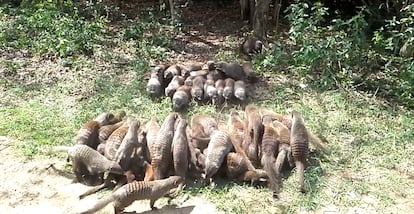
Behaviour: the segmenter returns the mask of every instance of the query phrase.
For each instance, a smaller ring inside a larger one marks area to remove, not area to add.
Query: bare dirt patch
[[[13,140],[0,135],[0,155],[2,158],[0,165],[0,195],[1,199],[0,206],[1,213],[66,213],[75,213],[89,207],[100,198],[110,193],[109,192],[99,193],[90,196],[79,201],[78,196],[91,187],[78,183],[72,182],[71,175],[64,176],[60,174],[55,170],[49,167],[52,163],[57,169],[64,169],[65,161],[54,158],[48,159],[44,159],[26,160],[20,157],[13,151],[12,146]],[[215,209],[214,205],[202,198],[185,195],[173,199],[169,205],[167,199],[161,199],[155,203],[159,210],[153,211],[149,208],[149,200],[137,201],[125,210],[126,213],[209,213],[220,213]],[[113,213],[110,204],[98,213]]]

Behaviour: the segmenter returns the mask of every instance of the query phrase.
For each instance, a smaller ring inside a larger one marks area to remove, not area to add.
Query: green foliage
[[[5,48],[9,47],[19,49],[26,49],[39,56],[67,56],[81,54],[90,55],[99,44],[99,36],[102,35],[106,20],[103,18],[98,17],[92,20],[87,20],[80,16],[69,0],[63,6],[56,2],[50,1],[38,1],[37,3],[27,4],[22,4],[21,8],[14,9],[14,8],[3,7],[0,11],[2,22],[0,26],[0,48]]]
[[[329,21],[328,9],[318,2],[311,4],[298,0],[288,6],[286,16],[290,23],[290,28],[288,33],[289,43],[277,42],[272,45],[270,52],[256,59],[254,63],[258,70],[273,70],[277,72],[287,69],[305,84],[320,90],[344,89],[365,91],[373,96],[378,96],[410,108],[414,108],[414,84],[414,72],[412,57],[403,57],[399,55],[413,54],[414,40],[413,32],[414,20],[413,14],[414,5],[409,5],[401,9],[401,19],[384,20],[386,24],[371,36],[368,30],[373,21],[370,14],[373,9],[361,7],[355,16],[345,20],[338,18]],[[402,54],[401,50],[407,50]],[[406,45],[405,49],[400,47]]]

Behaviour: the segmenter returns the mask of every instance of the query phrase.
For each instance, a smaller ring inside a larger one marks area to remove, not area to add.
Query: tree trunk
[[[249,19],[250,25],[254,26],[252,25],[254,25],[254,21],[255,11],[256,11],[255,9],[256,7],[255,0],[248,0],[249,6],[248,5],[249,9]]]
[[[174,4],[174,0],[169,0],[169,3],[171,15],[171,19],[174,21],[176,21],[177,17],[176,11],[177,12]]]
[[[267,21],[267,17],[269,9],[269,0],[256,0],[256,6],[254,16],[253,29],[253,33],[255,37],[262,41],[266,41],[266,33],[267,27],[266,25]]]
[[[280,13],[280,9],[282,5],[282,0],[273,0],[275,1],[274,5],[273,16],[273,23],[275,26],[275,30],[276,34],[278,33],[279,21]]]

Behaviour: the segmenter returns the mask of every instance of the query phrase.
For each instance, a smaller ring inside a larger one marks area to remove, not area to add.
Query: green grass
[[[246,185],[231,183],[214,188],[206,187],[185,190],[191,194],[202,196],[227,213],[289,213],[308,212],[334,209],[340,212],[349,212],[359,208],[376,212],[393,212],[398,209],[400,199],[414,200],[412,191],[414,171],[412,164],[414,130],[414,111],[401,108],[392,108],[373,96],[362,92],[339,90],[321,91],[310,86],[303,89],[298,85],[303,81],[298,75],[269,72],[265,64],[257,72],[272,77],[264,95],[251,103],[269,108],[277,112],[285,113],[288,108],[296,109],[303,114],[306,124],[312,131],[325,137],[333,153],[327,156],[311,147],[310,165],[306,170],[305,179],[308,190],[307,194],[298,193],[296,171],[287,172],[283,179],[282,198],[279,202],[271,199],[271,192],[266,188],[256,188]],[[77,131],[82,124],[104,111],[113,112],[123,110],[144,122],[154,115],[161,121],[171,111],[169,98],[163,98],[154,103],[145,93],[146,77],[149,66],[163,61],[174,54],[169,48],[175,31],[174,27],[165,23],[149,24],[126,23],[119,32],[106,32],[101,39],[102,45],[93,57],[73,56],[51,61],[23,57],[17,61],[4,57],[0,58],[0,65],[17,78],[0,79],[0,134],[17,140],[14,147],[24,156],[31,159],[48,156],[48,151],[52,146],[73,144]],[[220,121],[224,121],[229,109],[206,105],[202,106],[192,103],[187,114],[188,119],[197,114],[211,114]],[[238,58],[222,49],[214,58],[218,59],[236,61]],[[33,73],[27,74],[23,80],[16,77],[28,68],[32,68]],[[47,66],[54,74],[42,74],[37,68]],[[0,15],[1,27],[7,25],[2,21],[10,18],[4,14]],[[235,44],[235,39],[230,39],[230,44]],[[232,107],[242,110],[240,106]],[[119,64],[115,62],[127,62]]]

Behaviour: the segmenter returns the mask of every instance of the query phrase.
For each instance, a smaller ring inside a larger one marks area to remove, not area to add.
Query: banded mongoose
[[[130,119],[128,126],[129,124],[128,130],[120,145],[115,154],[114,159],[117,163],[119,163],[123,170],[126,171],[128,170],[131,158],[132,153],[133,154],[134,150],[138,148],[138,130],[140,125],[139,121],[138,121],[134,119]]]
[[[172,108],[174,111],[181,112],[187,109],[191,100],[191,86],[184,85],[180,87],[179,87],[172,97]]]
[[[194,63],[189,63],[181,65],[180,64],[181,70],[181,76],[185,77],[189,76],[192,71],[197,71],[202,70],[202,68],[203,64],[201,63],[196,62]]]
[[[251,162],[242,146],[242,143],[244,139],[244,134],[246,127],[247,129],[246,124],[242,119],[239,113],[235,111],[231,111],[229,115],[229,119],[228,120],[227,125],[232,143],[235,150],[238,154],[244,158],[245,158],[247,166],[248,166],[248,170],[254,170],[256,169]]]
[[[253,38],[248,38],[244,40],[240,46],[240,51],[244,54],[248,56],[250,58],[255,55],[261,53],[263,48],[263,42],[257,39]]]
[[[60,152],[66,152],[69,156],[72,162],[73,171],[79,181],[83,179],[84,174],[83,167],[86,167],[87,171],[92,175],[101,176],[100,173],[108,172],[122,175],[124,172],[119,164],[114,161],[111,161],[106,158],[97,151],[85,145],[78,144],[71,147],[67,146],[59,146],[55,148],[55,151]]]
[[[173,95],[180,86],[184,85],[184,77],[180,76],[174,76],[171,81],[165,89],[165,96],[172,98]]]
[[[290,130],[291,128],[292,123],[291,116],[279,114],[265,108],[260,108],[260,113],[262,117],[266,115],[267,115],[271,116],[273,120],[276,120],[280,122]],[[329,155],[331,152],[328,146],[322,141],[320,137],[319,137],[311,131],[307,129],[308,134],[309,142],[310,143],[316,148],[324,153]]]
[[[245,74],[242,67],[237,63],[218,62],[216,65],[217,70],[223,71],[226,76],[235,80],[235,81],[240,80],[245,80]]]
[[[215,119],[211,117],[204,115],[197,115],[192,118],[191,123],[191,142],[195,146],[193,147],[198,148],[202,151],[206,148],[210,140],[210,136],[214,130],[218,130],[218,125]]]
[[[206,79],[209,80],[211,80],[216,81],[220,79],[224,79],[226,75],[225,74],[223,71],[219,70],[212,70],[211,72],[210,70],[206,76]]]
[[[243,142],[243,148],[246,152],[247,155],[254,165],[258,165],[259,161],[260,163],[259,157],[261,156],[260,151],[262,139],[263,131],[263,126],[261,118],[258,110],[255,106],[250,104],[246,106],[245,110],[247,121],[247,128],[245,131],[245,138]]]
[[[154,172],[154,179],[157,180],[167,177],[168,168],[171,163],[172,158],[171,147],[172,142],[174,134],[174,125],[178,115],[177,113],[170,113],[166,118],[161,126],[159,131],[158,131],[156,139],[152,146],[153,152],[151,162]]]
[[[222,164],[226,156],[233,148],[230,138],[227,133],[219,130],[216,130],[212,132],[210,141],[208,145],[206,153],[205,166],[205,173],[204,175],[205,181],[209,182],[210,180],[216,173]]]
[[[157,134],[160,128],[160,126],[156,117],[153,116],[145,125],[144,130],[144,134],[145,132],[147,146],[150,154],[150,160],[151,160],[153,153],[153,147],[154,143],[156,140]]]
[[[183,118],[179,117],[177,126],[175,129],[174,135],[172,143],[173,162],[174,168],[174,175],[180,176],[185,179],[187,174],[188,168],[188,141],[186,132],[187,126],[187,121]]]
[[[211,71],[215,70],[216,68],[215,62],[211,60],[210,60],[208,61],[207,61],[205,65],[208,70]]]
[[[113,204],[115,213],[117,214],[123,211],[125,207],[127,207],[137,200],[142,200],[149,199],[151,209],[157,209],[154,205],[157,200],[171,192],[173,189],[178,187],[184,183],[183,179],[179,176],[171,176],[168,178],[160,180],[148,181],[135,181],[127,184],[123,186],[114,192],[109,196],[100,200],[92,207],[87,210],[79,213],[84,214],[91,214],[96,212],[104,207],[109,203],[114,202]]]
[[[193,79],[193,81],[191,90],[191,94],[192,98],[196,100],[197,101],[201,101],[203,100],[204,86],[205,78],[202,76],[198,76]]]
[[[163,77],[165,66],[157,66],[151,71],[151,75],[149,80],[147,84],[147,89],[146,87],[147,92],[151,98],[157,98],[162,96],[163,95],[164,81],[164,77]]]
[[[106,141],[105,146],[105,151],[104,153],[105,157],[109,159],[110,160],[115,160],[115,156],[116,152],[121,144],[124,138],[128,131],[129,123],[129,117],[126,122],[117,129],[110,135]]]
[[[252,64],[246,62],[242,64],[242,67],[244,72],[246,76],[246,81],[250,83],[254,83],[258,81],[259,79],[256,73],[253,68]]]
[[[218,96],[216,87],[213,79],[208,79],[205,81],[204,88],[204,92],[205,98],[207,101],[211,101],[214,106],[216,104],[218,100],[217,99]]]
[[[239,181],[249,182],[252,184],[261,179],[265,179],[267,178],[267,174],[265,171],[257,169],[253,170],[250,170],[248,164],[248,159],[239,153],[231,152],[227,154],[226,159],[226,164],[224,165],[225,169],[226,176],[231,179],[235,179]]]
[[[217,105],[220,105],[224,103],[224,99],[225,100],[223,95],[225,83],[223,79],[220,79],[215,82],[215,86],[217,91],[217,97],[218,95],[217,101]]]
[[[276,120],[274,121],[273,122],[273,126],[274,126],[278,136],[278,140],[279,144],[278,153],[276,160],[276,164],[275,164],[278,177],[277,178],[278,186],[277,186],[280,190],[281,182],[281,172],[284,164],[287,158],[289,162],[292,167],[294,165],[293,161],[290,155],[291,154],[290,139],[290,132],[288,128],[283,124]]]
[[[172,80],[174,76],[180,76],[181,74],[181,67],[176,64],[174,64],[170,66],[164,71],[164,79],[167,83],[165,84],[167,84]]]
[[[106,143],[106,141],[113,132],[117,129],[123,125],[124,121],[121,121],[114,124],[101,126],[99,130],[99,140],[101,144],[104,143]]]
[[[226,78],[225,81],[225,85],[223,91],[223,97],[225,98],[226,102],[228,102],[232,100],[234,93],[234,87],[235,81],[231,78]]]
[[[235,82],[234,87],[234,95],[237,99],[241,101],[245,101],[246,99],[246,85],[244,81],[243,80],[239,80]]]
[[[277,132],[273,126],[272,121],[270,117],[264,117],[263,120],[264,130],[262,142],[261,147],[262,152],[261,159],[261,164],[263,168],[267,173],[269,178],[269,184],[270,188],[273,192],[273,198],[279,198],[279,189],[280,191],[278,180],[277,180],[279,176],[278,172],[276,168],[276,156],[278,152],[278,147],[279,145]]]
[[[108,123],[109,124],[115,124],[123,120],[123,119],[126,115],[126,112],[122,110],[120,111],[115,114],[114,114],[113,118],[110,119]]]
[[[304,119],[302,117],[299,112],[293,110],[291,113],[292,119],[292,125],[291,130],[290,141],[292,156],[296,166],[299,179],[299,189],[301,192],[305,192],[304,175],[305,162],[308,155],[309,145],[308,137],[308,133],[304,123]]]
[[[108,124],[108,122],[113,118],[113,114],[103,113],[99,115],[94,119],[84,124],[78,132],[77,135],[77,143],[82,145],[86,145],[94,149],[96,149],[100,142],[99,141],[99,130],[101,126]]]

